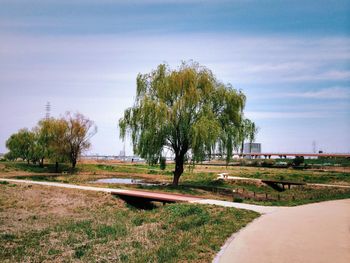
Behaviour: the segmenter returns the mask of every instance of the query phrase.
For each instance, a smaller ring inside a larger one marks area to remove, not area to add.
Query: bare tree
[[[81,153],[89,149],[91,145],[90,140],[92,136],[96,134],[97,130],[97,126],[89,119],[83,115],[79,113],[73,115],[68,111],[63,119],[66,126],[63,141],[63,146],[69,160],[74,170],[78,159]]]

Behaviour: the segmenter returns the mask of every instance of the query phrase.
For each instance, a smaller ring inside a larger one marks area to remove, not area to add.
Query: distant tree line
[[[72,114],[68,112],[63,117],[57,118],[48,118],[40,120],[36,126],[30,130],[26,128],[21,129],[16,133],[12,134],[6,142],[6,146],[9,151],[5,156],[6,159],[11,160],[21,159],[30,163],[39,164],[42,168],[44,165],[44,160],[47,159],[56,164],[56,172],[60,163],[69,161],[73,170],[81,153],[90,148],[90,138],[97,132],[97,128],[92,121],[80,113]]]

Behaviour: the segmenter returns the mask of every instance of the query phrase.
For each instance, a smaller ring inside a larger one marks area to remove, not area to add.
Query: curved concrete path
[[[257,262],[262,263],[296,263],[300,262],[313,263],[350,263],[350,199],[345,200],[330,201],[277,210],[277,212],[266,214],[257,219],[233,236],[214,260],[214,262],[247,263],[253,263]]]
[[[222,206],[227,207],[232,207],[236,208],[249,210],[257,212],[261,214],[266,214],[281,210],[286,209],[286,207],[272,206],[265,206],[249,204],[234,202],[210,199],[202,199],[200,200],[190,201],[190,203],[194,203],[205,204]]]

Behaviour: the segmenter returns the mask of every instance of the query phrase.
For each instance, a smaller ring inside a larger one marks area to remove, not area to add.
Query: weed
[[[56,249],[50,248],[48,251],[48,255],[56,255],[60,253],[61,253],[61,251]]]
[[[85,244],[85,245],[80,246],[75,249],[74,255],[75,257],[80,259],[81,258],[91,249],[91,246],[89,244]]]
[[[2,234],[1,233],[0,239],[3,241],[10,241],[15,239],[17,237],[13,234],[6,233]]]
[[[132,219],[132,223],[136,226],[139,226],[143,224],[144,220],[145,220],[143,216],[136,216],[136,217]]]

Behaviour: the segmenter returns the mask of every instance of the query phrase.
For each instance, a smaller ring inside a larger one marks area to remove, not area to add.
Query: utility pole
[[[50,102],[47,102],[46,106],[45,104],[45,112],[46,110],[45,118],[47,121],[50,117],[50,115],[51,107]]]
[[[313,154],[314,153],[316,153],[317,149],[317,145],[315,139],[312,143]]]

